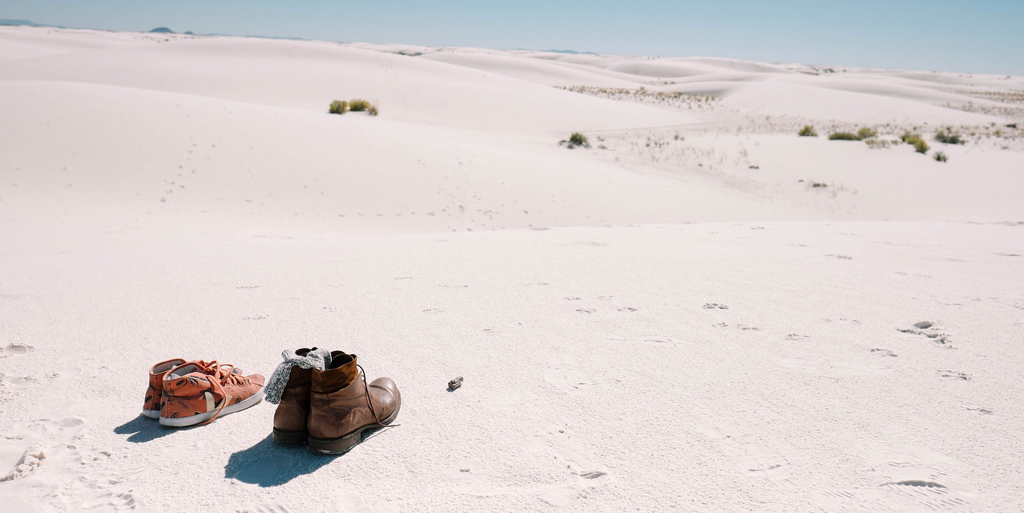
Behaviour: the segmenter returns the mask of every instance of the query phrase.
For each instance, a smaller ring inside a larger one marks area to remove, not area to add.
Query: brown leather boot
[[[349,355],[340,351],[333,351],[330,365],[326,371],[311,370],[310,410],[308,420],[308,446],[311,451],[324,454],[340,454],[349,450],[361,441],[363,432],[389,425],[397,416],[401,401],[400,394],[396,384],[389,378],[381,377],[366,385],[365,377],[360,378],[360,369],[357,364],[356,355]]]
[[[303,368],[297,366],[292,368],[287,384],[283,392],[278,406],[275,412],[273,426],[273,439],[275,443],[283,445],[304,445],[307,440],[307,424],[310,405],[311,369]],[[306,356],[312,349],[303,348],[296,351],[297,356]]]

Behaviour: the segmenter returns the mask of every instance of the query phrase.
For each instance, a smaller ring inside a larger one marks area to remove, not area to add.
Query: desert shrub
[[[856,141],[861,139],[857,134],[855,134],[848,132],[836,132],[829,135],[829,140],[851,140]]]
[[[811,125],[806,125],[799,131],[798,135],[802,137],[817,137],[818,135],[817,133]]]
[[[860,140],[863,140],[873,138],[877,136],[877,131],[867,127],[863,127],[858,130],[857,135]]]
[[[354,99],[349,102],[349,111],[356,112],[367,111],[372,105],[367,101],[359,99]]]
[[[881,149],[888,148],[892,143],[891,141],[883,139],[877,139],[873,138],[864,141],[870,148],[877,149]]]
[[[935,135],[935,140],[941,143],[948,144],[962,144],[965,142],[960,138],[959,134],[952,133],[952,132],[947,130],[945,131],[940,131]]]
[[[948,158],[943,152],[936,152],[933,156],[933,158],[937,161],[941,162],[945,162],[949,159]]]
[[[347,111],[349,107],[347,102],[343,101],[334,100],[330,105],[329,109],[329,113],[334,114],[343,114]]]
[[[590,148],[589,142],[586,136],[578,132],[573,132],[569,138],[567,146],[571,149],[577,147]]]
[[[906,132],[901,136],[901,140],[905,143],[912,145],[915,149],[916,152],[924,154],[930,149],[926,142],[917,134]]]
[[[1012,124],[1007,124],[1005,125],[1007,129],[1008,128],[1017,129],[1018,127],[1016,123],[1010,123]]]
[[[371,105],[367,110],[368,115],[375,116],[379,114],[377,107],[375,105]]]

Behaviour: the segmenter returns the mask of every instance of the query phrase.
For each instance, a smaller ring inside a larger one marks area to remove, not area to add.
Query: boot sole
[[[273,431],[273,440],[277,445],[296,446],[306,445],[308,436],[307,431],[285,431],[274,428]]]
[[[356,445],[362,441],[362,436],[365,431],[376,430],[382,426],[375,424],[371,424],[357,429],[350,433],[337,438],[325,439],[320,439],[312,437],[308,437],[307,444],[310,451],[317,454],[337,455],[342,454],[350,450]],[[387,418],[380,423],[387,426],[396,418],[400,408],[400,403],[397,409]]]

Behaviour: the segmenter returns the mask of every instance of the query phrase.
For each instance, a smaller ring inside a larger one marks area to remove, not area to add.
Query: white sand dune
[[[13,512],[163,510],[298,511],[1020,511],[1024,506],[1024,393],[1019,384],[1024,358],[1024,131],[1022,78],[754,63],[713,58],[657,59],[551,53],[0,27],[0,505]],[[404,395],[397,426],[379,431],[342,457],[322,457],[271,443],[273,407],[265,403],[194,429],[168,430],[140,414],[149,366],[172,357],[214,359],[269,376],[284,350],[312,345],[356,353],[369,376],[393,377]],[[380,106],[380,116],[326,114],[330,100],[364,98]],[[826,140],[829,132],[877,129],[876,142]],[[925,156],[898,140],[905,131],[919,133],[932,147]],[[576,130],[588,135],[592,148],[568,150],[558,142]],[[942,144],[933,137],[944,126],[963,136],[965,145]],[[805,123],[816,126],[818,138],[796,136]],[[462,389],[445,391],[455,376],[465,377]]]
[[[540,84],[558,86],[578,86],[634,88],[639,86],[634,77],[626,74],[610,73],[589,67],[569,65],[544,59],[530,58],[504,54],[487,55],[465,52],[442,51],[425,54],[422,58],[490,72],[521,79]]]
[[[919,92],[891,86],[871,86],[861,83],[846,82],[810,85],[805,77],[798,80],[788,80],[776,79],[739,88],[727,96],[726,105],[748,111],[779,116],[797,116],[806,118],[876,124],[889,123],[907,124],[928,122],[933,124],[980,125],[995,121],[993,117],[967,112],[957,111],[938,105],[940,99],[949,100],[953,95],[946,96],[930,91]]]

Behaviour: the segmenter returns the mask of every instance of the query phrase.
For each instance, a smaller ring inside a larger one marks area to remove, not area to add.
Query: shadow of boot
[[[280,486],[301,475],[311,474],[323,466],[332,462],[339,456],[312,455],[305,447],[283,447],[272,442],[272,435],[268,436],[250,448],[239,451],[231,455],[225,468],[225,477],[251,484],[256,484],[262,487]]]

